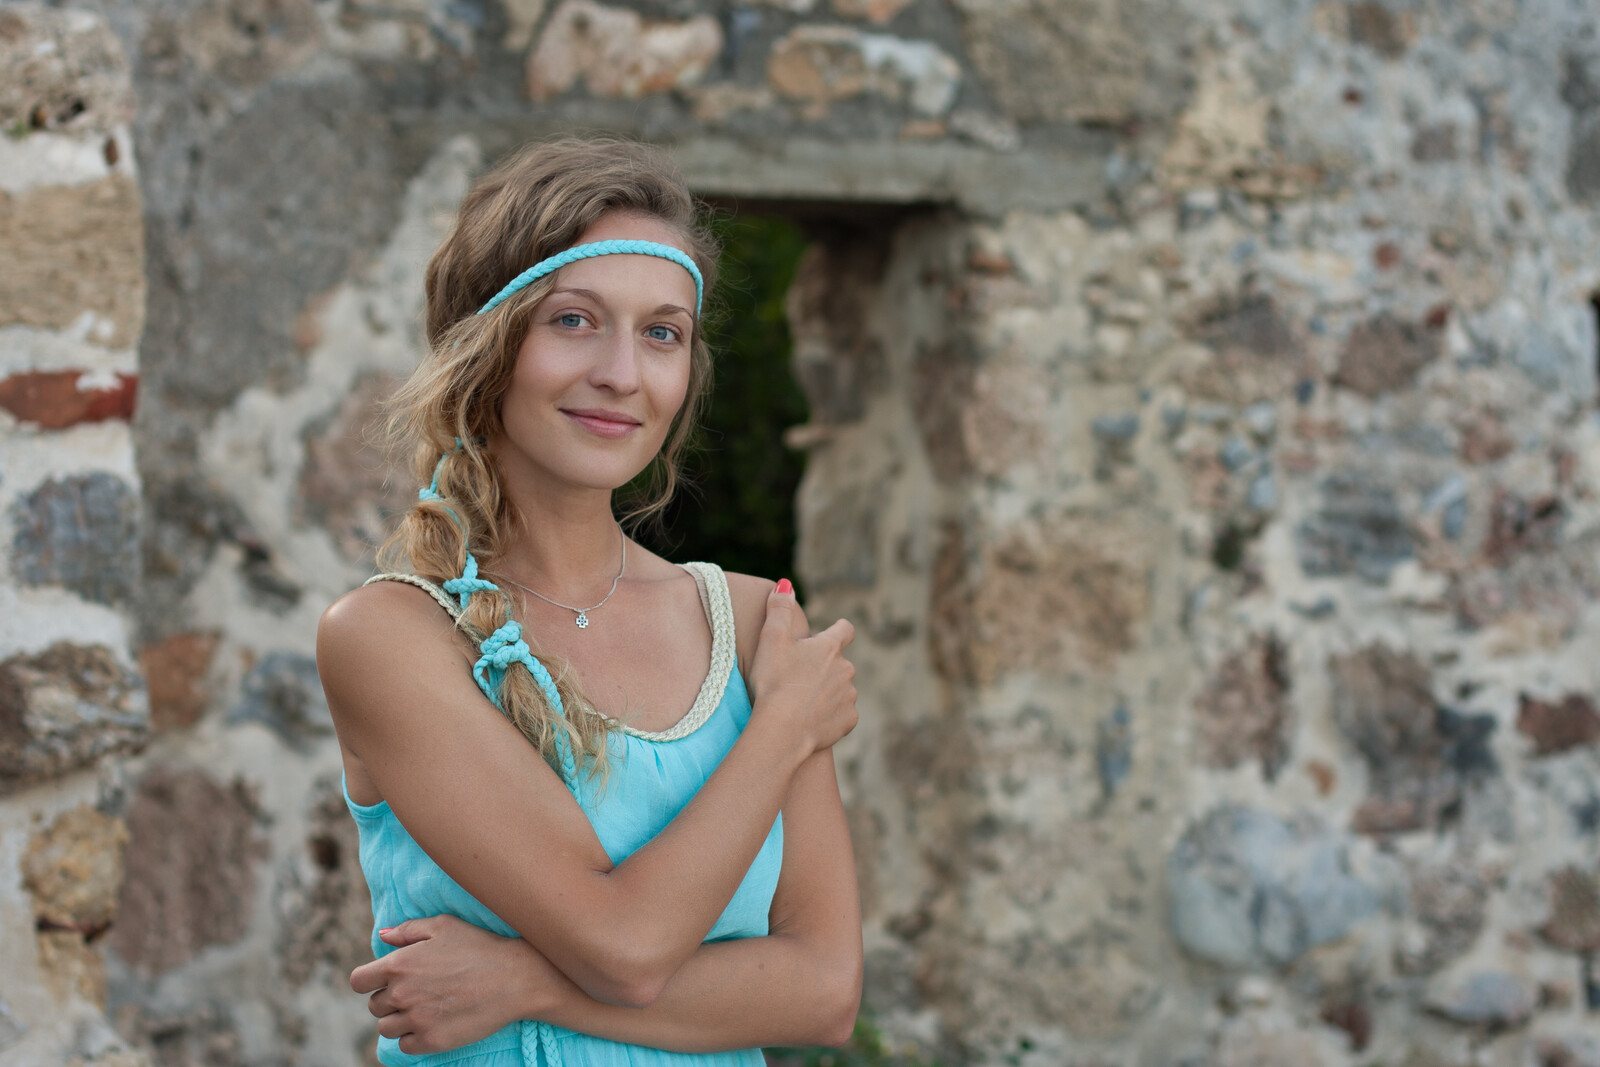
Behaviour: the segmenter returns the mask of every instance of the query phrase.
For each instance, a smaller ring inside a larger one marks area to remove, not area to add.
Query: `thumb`
[[[797,638],[804,638],[810,635],[810,629],[803,610],[799,605],[794,593],[792,585],[788,579],[780,579],[769,593],[763,627],[775,627]]]

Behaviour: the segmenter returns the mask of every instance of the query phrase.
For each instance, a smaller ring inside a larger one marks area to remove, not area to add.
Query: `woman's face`
[[[681,265],[649,255],[614,254],[576,261],[558,270],[554,288],[536,307],[501,408],[502,431],[493,447],[505,473],[551,488],[617,489],[639,473],[659,451],[688,390],[696,292],[693,279]],[[604,216],[579,237],[577,245],[613,239],[647,240],[687,250],[680,234],[658,218],[615,211]]]

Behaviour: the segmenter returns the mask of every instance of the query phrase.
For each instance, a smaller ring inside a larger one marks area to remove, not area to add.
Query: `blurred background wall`
[[[1600,556],[1600,338],[1600,45],[1593,6],[1577,0],[1171,0],[636,0],[72,0],[0,8],[0,923],[0,1063],[351,1065],[369,1060],[374,1027],[344,975],[367,956],[370,918],[311,652],[317,614],[370,571],[370,544],[414,487],[369,441],[374,403],[418,358],[422,266],[475,171],[526,139],[572,128],[615,130],[672,145],[697,190],[734,214],[776,219],[797,235],[785,306],[804,418],[773,408],[757,431],[804,451],[795,560],[814,622],[855,619],[863,721],[839,755],[862,880],[872,1041],[851,1060],[1025,1065],[1551,1067],[1600,1064]]]

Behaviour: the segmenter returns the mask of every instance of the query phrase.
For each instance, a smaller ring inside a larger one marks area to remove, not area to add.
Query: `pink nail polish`
[[[792,594],[793,590],[793,586],[789,579],[783,578],[778,581],[776,585],[776,591],[781,594]]]
[[[382,928],[378,931],[380,936],[386,934],[390,933],[394,928],[390,927],[388,928]]]

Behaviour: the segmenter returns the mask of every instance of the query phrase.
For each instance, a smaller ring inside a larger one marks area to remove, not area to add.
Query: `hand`
[[[829,748],[855,727],[858,719],[853,666],[842,653],[854,638],[853,624],[841,619],[814,637],[787,581],[777,584],[767,598],[766,616],[752,661],[750,682],[752,699],[764,715],[781,714],[789,716],[809,745],[808,752]]]
[[[369,1010],[378,1020],[379,1035],[399,1039],[400,1050],[412,1055],[442,1052],[480,1040],[518,1019],[539,1018],[542,1005],[554,1005],[560,998],[580,991],[524,939],[500,937],[453,916],[441,915],[408,921],[380,933],[383,942],[400,948],[352,972],[350,982],[355,993],[370,993]]]

